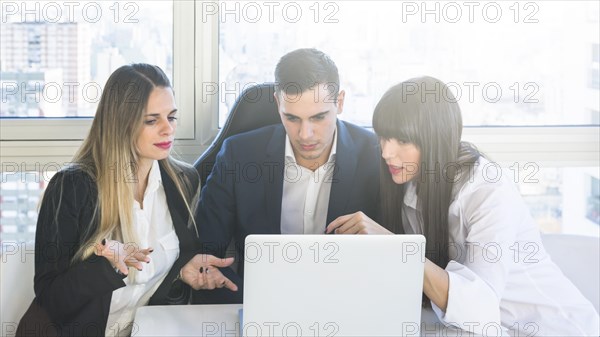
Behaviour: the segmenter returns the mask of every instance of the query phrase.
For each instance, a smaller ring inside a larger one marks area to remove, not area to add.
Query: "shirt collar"
[[[334,162],[336,158],[337,148],[337,126],[334,132],[334,139],[330,154],[328,161],[329,163],[333,163]]]
[[[296,161],[291,143],[289,137],[286,132],[285,141],[285,156],[286,162],[296,164]],[[335,161],[337,149],[337,126],[334,132],[333,139],[334,139],[330,154],[328,159],[328,163],[332,163]]]
[[[409,181],[406,186],[405,190],[404,199],[403,201],[405,205],[412,208],[416,210],[417,208],[417,201],[418,199],[416,193],[416,185],[413,181]]]
[[[149,173],[148,179],[148,183],[145,194],[150,193],[156,191],[162,182],[162,178],[161,176],[159,164],[157,160],[154,160],[153,164]]]

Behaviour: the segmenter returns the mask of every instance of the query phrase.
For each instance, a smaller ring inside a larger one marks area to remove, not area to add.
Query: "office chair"
[[[225,139],[233,135],[245,132],[269,125],[281,123],[276,102],[273,96],[275,89],[274,83],[264,83],[250,87],[243,91],[234,104],[230,112],[224,125],[210,146],[194,163],[194,167],[198,170],[200,177],[202,186],[204,186],[209,175],[214,165],[217,153],[219,152]]]
[[[563,273],[581,292],[594,306],[598,312],[600,308],[600,242],[598,238],[588,236],[564,234],[542,234],[542,242],[546,251],[550,256],[553,262],[560,268]]]

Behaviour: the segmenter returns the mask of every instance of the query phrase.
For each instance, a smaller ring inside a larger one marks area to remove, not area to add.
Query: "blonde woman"
[[[234,261],[195,254],[198,249],[198,238],[193,216],[199,189],[199,179],[195,168],[170,158],[177,122],[177,109],[169,80],[159,67],[146,64],[134,64],[121,67],[112,74],[106,84],[89,135],[75,156],[72,165],[56,174],[49,183],[42,202],[37,223],[34,290],[37,297],[21,321],[19,329],[21,334],[73,336],[129,335],[136,330],[132,325],[136,308],[148,304],[181,304],[189,302],[190,289],[238,288],[220,273],[206,274],[207,266],[226,267]]]

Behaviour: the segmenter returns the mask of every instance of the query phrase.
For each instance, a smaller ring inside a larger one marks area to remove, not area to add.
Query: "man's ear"
[[[279,98],[278,93],[276,90],[273,94],[273,96],[275,100],[276,106],[277,104],[278,113],[280,109]]]
[[[338,115],[342,113],[343,111],[344,102],[345,98],[345,91],[343,90],[341,90],[338,95],[337,100],[337,113]]]

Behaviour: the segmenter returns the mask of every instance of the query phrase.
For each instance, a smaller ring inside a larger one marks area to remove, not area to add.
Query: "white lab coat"
[[[593,306],[565,276],[551,260],[542,245],[538,229],[525,203],[511,179],[494,164],[481,157],[469,176],[464,170],[462,179],[455,184],[448,216],[450,251],[450,261],[445,269],[449,275],[448,303],[445,313],[432,302],[432,306],[441,322],[478,334],[492,336],[504,335],[527,336],[598,336],[600,328],[599,317]],[[410,181],[405,195],[403,209],[403,225],[407,233],[422,233],[422,220],[415,190],[415,184]]]

